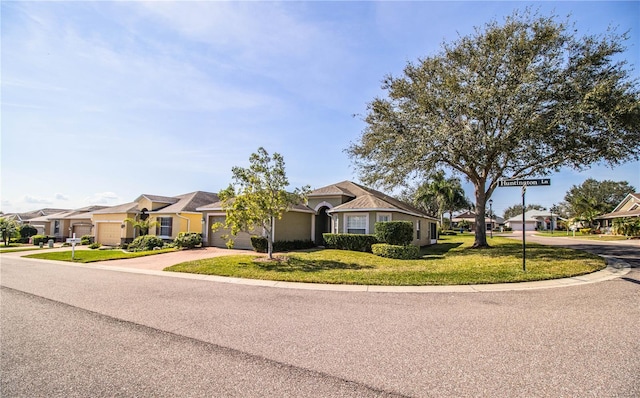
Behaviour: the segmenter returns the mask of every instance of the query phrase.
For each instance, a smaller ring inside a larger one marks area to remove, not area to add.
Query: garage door
[[[73,225],[72,234],[75,233],[77,237],[81,237],[85,235],[91,235],[91,231],[92,227],[90,224],[75,224],[77,225]]]
[[[223,235],[230,235],[229,230],[225,229],[220,229],[209,234],[209,245],[215,247],[227,248],[226,242],[227,244],[228,237],[223,237]],[[251,234],[244,232],[240,232],[234,237],[232,237],[234,244],[233,249],[253,249],[251,243]],[[217,223],[224,223],[225,217],[210,217],[210,225]]]
[[[511,227],[512,227],[513,231],[522,231],[522,223],[510,223]],[[526,231],[534,231],[536,226],[535,223],[527,223],[529,222],[525,223]]]
[[[104,245],[111,246],[119,246],[121,243],[121,223],[98,223],[97,228],[97,233],[96,240],[100,243]]]

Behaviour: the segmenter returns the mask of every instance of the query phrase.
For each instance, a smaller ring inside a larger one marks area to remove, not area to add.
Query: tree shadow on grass
[[[462,245],[462,242],[456,242],[454,243],[440,243],[423,248],[420,253],[421,254],[421,258],[426,259],[437,259],[442,258],[450,251],[457,248]]]
[[[255,266],[265,271],[282,272],[318,272],[332,270],[354,270],[371,269],[376,268],[373,266],[324,260],[306,260],[290,257],[283,261],[260,261],[255,263]]]

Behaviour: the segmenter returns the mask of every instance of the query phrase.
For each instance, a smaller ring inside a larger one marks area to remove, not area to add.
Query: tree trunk
[[[273,218],[270,219],[270,224],[269,229],[266,230],[267,234],[268,248],[268,259],[271,260],[273,259]]]
[[[475,232],[475,239],[472,248],[485,248],[489,247],[487,240],[485,217],[485,210],[487,197],[486,196],[484,182],[475,184],[476,209],[475,220],[476,225]]]

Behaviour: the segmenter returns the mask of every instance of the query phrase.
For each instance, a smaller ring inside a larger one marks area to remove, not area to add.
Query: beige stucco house
[[[216,193],[198,191],[173,197],[144,194],[140,196],[132,202],[95,211],[92,215],[92,221],[94,225],[95,241],[105,245],[118,245],[132,241],[137,236],[138,232],[131,223],[125,222],[125,219],[143,220],[148,218],[152,222],[156,222],[160,225],[150,227],[149,234],[155,235],[166,240],[173,240],[181,232],[202,232],[202,225],[203,215],[197,208],[214,201],[219,201]]]
[[[615,219],[620,219],[630,217],[640,217],[640,193],[630,193],[620,202],[612,212],[602,215],[596,219],[601,222],[601,227],[609,228],[612,226]]]
[[[414,226],[414,245],[423,246],[436,243],[437,219],[423,213],[414,207],[380,192],[349,181],[345,181],[316,189],[309,194],[307,203],[297,205],[285,213],[282,218],[274,222],[274,241],[309,240],[323,246],[323,233],[342,233],[373,234],[376,221],[410,221]],[[216,223],[224,223],[225,215],[221,201],[197,208],[204,213],[204,243],[210,246],[225,247],[227,240],[223,237],[230,232],[223,229],[212,231],[210,227]],[[251,249],[250,235],[262,235],[261,231],[240,232],[234,239],[234,248]]]

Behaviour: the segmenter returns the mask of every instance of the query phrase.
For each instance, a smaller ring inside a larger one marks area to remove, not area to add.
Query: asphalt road
[[[468,293],[375,293],[318,291],[269,288],[137,274],[4,257],[1,261],[1,397],[218,396],[222,397],[307,396],[337,397],[398,396],[433,397],[486,396],[558,397],[562,396],[639,397],[640,389],[640,270],[634,269],[623,278],[573,287],[523,291]]]

